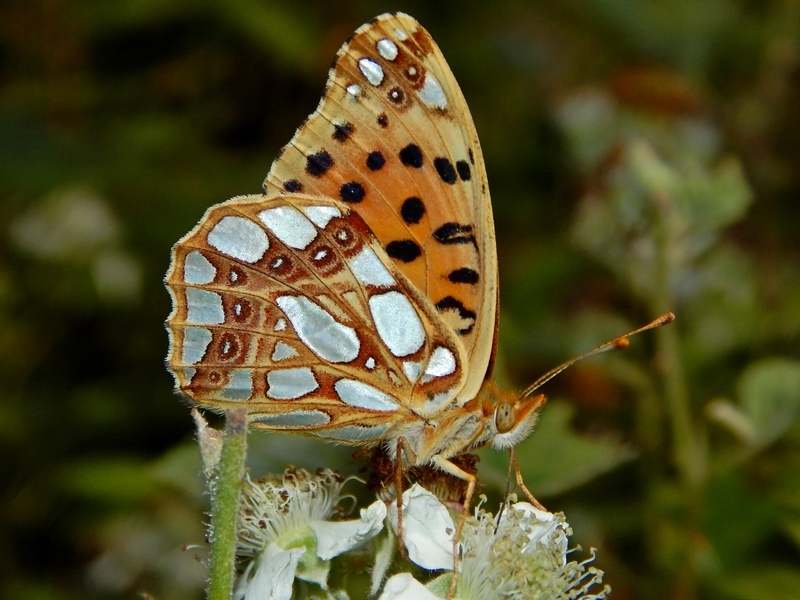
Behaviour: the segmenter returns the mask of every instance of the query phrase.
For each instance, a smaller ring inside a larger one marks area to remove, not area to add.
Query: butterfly
[[[382,447],[398,465],[435,467],[468,483],[464,506],[468,507],[477,478],[450,460],[487,444],[510,450],[531,432],[545,396],[503,394],[490,382],[498,328],[498,270],[494,226],[485,166],[474,123],[456,80],[431,35],[408,14],[384,14],[359,28],[338,52],[319,105],[276,158],[265,180],[263,195],[239,196],[209,208],[196,227],[174,245],[166,283],[174,305],[167,322],[169,345],[168,363],[178,390],[198,406],[219,411],[244,406],[254,428],[297,433],[364,447]]]
[[[459,86],[431,35],[407,14],[383,14],[360,28],[339,51],[319,106],[281,151],[266,177],[263,195],[237,197],[210,208],[196,227],[174,246],[166,283],[174,304],[167,323],[170,340],[168,362],[178,390],[199,406],[218,410],[245,405],[253,427],[301,433],[356,445],[385,445],[394,456],[400,437],[414,464],[431,464],[459,477],[463,473],[447,459],[490,442],[506,448],[521,440],[531,429],[540,399],[506,401],[488,386],[497,339],[498,270],[493,220],[485,167],[475,127]]]

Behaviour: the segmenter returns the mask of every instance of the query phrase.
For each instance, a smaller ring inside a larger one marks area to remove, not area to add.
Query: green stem
[[[705,458],[702,454],[702,448],[694,430],[695,426],[691,415],[689,394],[682,362],[680,356],[678,329],[673,327],[659,332],[658,341],[659,355],[663,362],[664,372],[664,384],[672,435],[674,455],[683,483],[689,487],[695,487],[701,483],[705,475]]]
[[[682,574],[674,584],[672,592],[675,597],[689,599],[697,597],[698,577],[694,567],[695,551],[695,542],[701,529],[701,516],[704,484],[707,479],[707,450],[699,425],[692,416],[690,392],[682,359],[679,326],[667,326],[656,332],[657,352],[663,375],[664,391],[669,419],[673,454],[680,480],[686,512],[684,516],[684,528],[685,561],[681,568]],[[651,304],[657,315],[674,308],[669,282],[673,267],[670,260],[672,246],[675,242],[670,234],[671,229],[670,200],[664,195],[657,194],[654,199],[658,216],[655,234],[659,248],[654,293]]]
[[[212,497],[212,529],[210,545],[209,582],[207,600],[230,600],[233,592],[235,573],[235,555],[238,526],[238,515],[240,496],[244,475],[247,433],[247,411],[242,408],[227,411],[225,430],[222,439],[221,455],[215,478],[211,479]]]
[[[706,477],[706,458],[702,441],[691,413],[689,389],[681,357],[679,328],[673,325],[659,329],[657,333],[658,354],[664,374],[663,380],[671,429],[675,460],[684,485],[690,488],[695,488],[701,484]],[[659,217],[656,221],[656,234],[659,248],[656,269],[656,282],[652,304],[653,311],[659,314],[674,309],[669,283],[672,270],[669,258],[671,254],[671,246],[675,243],[670,234],[670,200],[664,195],[657,194],[654,200]]]

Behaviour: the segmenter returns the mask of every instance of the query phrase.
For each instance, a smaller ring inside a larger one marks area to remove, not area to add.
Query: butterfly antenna
[[[582,360],[607,351],[627,348],[630,342],[628,338],[639,333],[671,323],[675,319],[675,315],[671,311],[660,316],[656,319],[644,326],[606,342],[595,348],[572,359],[552,369],[540,377],[532,384],[523,391],[519,398],[525,398],[529,396],[536,390],[566,369],[576,363]]]

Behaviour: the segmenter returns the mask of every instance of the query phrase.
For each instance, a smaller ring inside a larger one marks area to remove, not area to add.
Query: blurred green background
[[[481,140],[492,189],[500,259],[501,321],[498,380],[520,389],[557,363],[672,309],[679,317],[674,325],[634,339],[630,349],[576,365],[543,389],[551,397],[538,430],[518,451],[528,485],[552,511],[564,511],[574,530],[573,543],[594,548],[616,598],[800,598],[800,217],[800,4],[791,1],[597,0],[424,2],[244,0],[11,0],[0,7],[0,448],[0,597],[29,599],[129,598],[146,591],[160,598],[202,598],[204,494],[189,411],[172,393],[172,381],[163,367],[169,299],[162,284],[171,245],[194,225],[207,206],[235,195],[258,192],[274,155],[316,105],[335,51],[358,25],[383,11],[400,9],[415,16],[437,39],[469,102]],[[256,434],[249,459],[253,473],[281,472],[286,464],[360,471],[347,449],[293,436]],[[479,479],[494,499],[502,488],[507,457],[491,450],[482,452]]]

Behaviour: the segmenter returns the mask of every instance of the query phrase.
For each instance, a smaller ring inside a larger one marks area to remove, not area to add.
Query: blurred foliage
[[[521,387],[558,362],[672,309],[677,323],[633,340],[631,349],[579,364],[545,387],[551,398],[538,429],[518,452],[528,483],[551,510],[565,510],[580,544],[599,547],[598,562],[618,598],[786,599],[800,591],[800,259],[800,222],[793,209],[800,193],[800,6],[793,2],[698,0],[558,0],[552,3],[343,1],[11,0],[0,8],[0,448],[5,456],[0,489],[0,597],[29,599],[113,598],[147,591],[160,598],[200,598],[203,581],[203,514],[206,504],[188,410],[174,398],[163,364],[168,297],[161,283],[171,247],[213,202],[258,190],[273,156],[318,101],[332,56],[355,27],[383,11],[401,9],[417,17],[441,45],[474,113],[492,185],[501,271],[501,333],[497,377]],[[289,436],[254,435],[249,460],[253,473],[282,472],[287,463],[359,472],[349,449]],[[504,455],[487,449],[479,473],[486,493],[500,495],[507,463]]]

